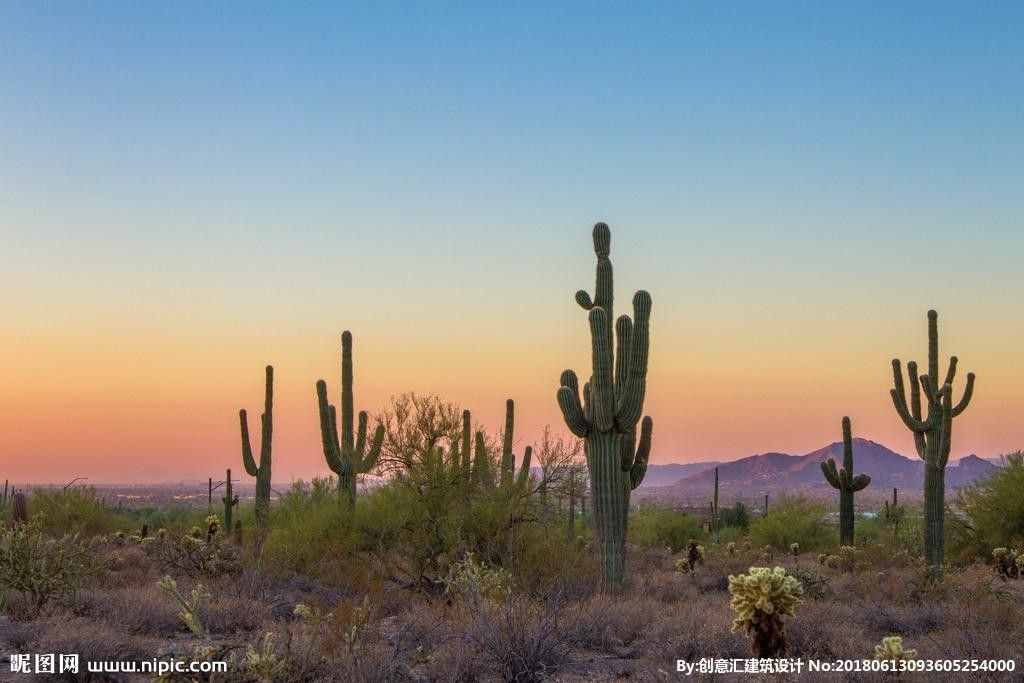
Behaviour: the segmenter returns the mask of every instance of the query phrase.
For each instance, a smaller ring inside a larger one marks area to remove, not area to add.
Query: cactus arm
[[[325,458],[330,469],[337,474],[341,473],[340,450],[336,434],[336,427],[335,412],[328,402],[326,393],[327,389],[325,380],[319,380],[316,385],[321,432],[321,439]]]
[[[593,307],[588,315],[592,339],[592,362],[591,397],[593,404],[593,427],[599,431],[608,431],[615,422],[615,402],[613,382],[613,364],[610,340],[608,314],[603,308]]]
[[[956,373],[957,368],[958,360],[957,356],[951,356],[946,378],[944,384],[952,385],[954,381]]]
[[[530,479],[530,470],[532,458],[532,446],[528,446],[525,448],[523,461],[517,479],[517,486],[523,489],[526,487]]]
[[[359,411],[356,432],[356,437],[353,455],[357,458],[361,458],[365,454],[366,446],[367,425],[368,417],[366,411]]]
[[[637,449],[633,464],[629,471],[631,488],[636,489],[642,482],[646,473],[648,464],[652,438],[653,422],[649,416],[645,416],[641,423],[641,430]]]
[[[974,373],[968,373],[967,380],[964,393],[959,402],[952,410],[952,416],[955,417],[959,416],[969,406],[973,394],[975,378]]]
[[[937,382],[939,377],[937,317],[937,312],[934,310],[929,310],[927,315],[928,319],[928,365],[928,375],[932,382]]]
[[[584,383],[583,392],[583,409],[584,415],[587,421],[592,423],[593,417],[593,408],[591,390],[591,382]]]
[[[853,478],[851,485],[851,491],[854,492],[861,491],[869,485],[871,481],[871,477],[866,474],[860,474]]]
[[[912,362],[907,365],[911,376],[912,400],[916,398],[916,409],[911,413],[908,408],[900,361],[895,358],[892,362],[894,384],[894,388],[889,391],[897,413],[908,429],[917,434],[926,432],[929,426],[920,419],[920,402],[917,390],[916,365]]]
[[[247,414],[243,408],[239,413],[242,451],[243,463],[246,470],[249,475],[255,477],[258,473],[258,468],[254,459],[251,444],[248,427]]]
[[[500,481],[503,486],[510,484],[514,473],[515,466],[514,455],[512,451],[513,446],[514,426],[514,402],[511,398],[506,401],[505,424],[502,446],[501,467]]]
[[[648,292],[640,290],[633,297],[634,313],[629,360],[628,379],[616,406],[616,420],[620,428],[627,428],[637,423],[641,416],[645,394],[649,347],[649,321],[652,302]]]
[[[942,403],[941,418],[942,422],[940,443],[939,448],[939,464],[943,469],[948,462],[951,446],[951,438],[953,411],[951,398],[952,390],[951,385],[944,385],[942,392]]]
[[[632,330],[632,320],[626,315],[622,315],[617,319],[615,328],[616,334],[615,388],[616,397],[620,396],[626,385],[628,378],[629,368],[630,341]]]
[[[363,457],[358,471],[361,473],[367,473],[373,470],[379,461],[382,446],[385,433],[385,429],[382,424],[378,424],[376,428],[368,449]]]
[[[834,459],[829,459],[820,463],[821,468],[825,478],[832,487],[838,489],[840,488],[840,482]]]
[[[590,432],[591,426],[589,422],[584,415],[583,408],[580,406],[579,397],[570,387],[562,386],[557,393],[557,400],[567,426],[574,435],[581,438],[587,437]]]
[[[596,307],[604,308],[609,316],[612,316],[613,296],[613,272],[611,262],[609,258],[610,250],[610,230],[605,223],[597,223],[593,230],[593,241],[595,253],[597,257],[595,292],[593,300],[584,289],[577,292],[575,298],[578,304],[585,310],[589,311]]]

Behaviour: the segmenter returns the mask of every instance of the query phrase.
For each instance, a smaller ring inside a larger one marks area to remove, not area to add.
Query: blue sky
[[[901,355],[917,349],[925,309],[934,305],[960,326],[959,347],[997,368],[1012,360],[1008,340],[1024,335],[1019,309],[1024,205],[1024,4],[784,3],[449,4],[63,3],[19,2],[0,6],[0,287],[17,292],[0,327],[0,337],[33,349],[72,330],[95,329],[99,347],[114,348],[135,334],[150,343],[171,328],[192,330],[171,373],[211,337],[252,350],[254,368],[279,353],[296,359],[346,325],[380,335],[416,329],[408,345],[442,350],[453,330],[501,361],[514,349],[513,339],[545,347],[532,427],[558,420],[549,391],[561,366],[582,366],[586,332],[569,297],[593,277],[588,232],[595,219],[612,224],[620,303],[638,286],[654,293],[664,385],[737,381],[727,369],[843,365],[840,348]],[[755,431],[742,438],[697,415],[683,390],[661,397],[680,434],[658,433],[682,457],[742,455],[745,448],[795,450],[783,429],[771,444]],[[768,373],[748,397],[791,406],[763,418],[779,422],[800,412],[800,388],[777,389],[779,374]],[[864,411],[888,417],[885,356],[851,364],[880,369],[862,385]],[[1024,432],[978,422],[979,449],[1010,447]],[[803,422],[790,429],[792,440],[814,448],[833,425],[816,432]],[[988,396],[1005,416],[1019,371]],[[493,389],[496,420],[505,395]],[[382,397],[404,387],[375,387]],[[431,301],[446,301],[440,320]],[[963,330],[986,330],[977,342]]]

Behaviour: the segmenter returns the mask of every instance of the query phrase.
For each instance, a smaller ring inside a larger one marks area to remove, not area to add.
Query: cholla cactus
[[[734,556],[736,553],[736,542],[730,542],[726,544],[726,551],[730,556]]]
[[[198,637],[206,637],[206,630],[199,617],[199,613],[203,606],[209,599],[210,595],[202,584],[196,584],[187,599],[178,591],[177,582],[170,576],[164,576],[158,583],[159,587],[171,596],[180,606],[179,617],[190,631]]]
[[[678,572],[683,574],[690,573],[693,567],[688,559],[684,558],[676,559],[675,566],[675,570]]]
[[[901,636],[896,635],[883,638],[881,644],[875,646],[874,660],[878,660],[895,661],[916,659],[918,653],[913,649],[904,649]]]
[[[789,547],[791,555],[795,557],[799,555],[800,549],[799,543],[791,543]]]
[[[461,597],[476,605],[483,600],[502,602],[509,597],[511,590],[511,577],[506,570],[499,568],[490,568],[483,564],[475,561],[472,553],[467,553],[465,558],[450,565],[448,574],[444,581],[446,594]]]
[[[777,658],[787,652],[782,617],[794,614],[803,594],[803,586],[793,577],[788,575],[783,568],[751,567],[746,575],[728,576],[729,588],[732,598],[730,605],[735,614],[731,631],[744,630],[753,635],[752,648],[754,656],[760,658]]]
[[[245,658],[242,664],[242,669],[257,680],[269,682],[280,679],[284,676],[287,666],[287,661],[277,654],[275,644],[275,635],[268,631],[258,643],[257,648],[250,644],[246,648]]]
[[[817,562],[821,565],[825,565],[829,557],[828,553],[819,553],[817,556]]]

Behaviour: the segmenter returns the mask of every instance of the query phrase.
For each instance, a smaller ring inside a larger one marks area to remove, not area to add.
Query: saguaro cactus
[[[272,440],[273,424],[273,367],[269,365],[265,367],[265,402],[264,411],[261,416],[261,440],[259,465],[254,459],[249,434],[246,409],[242,409],[239,414],[240,420],[243,464],[247,473],[256,478],[255,503],[255,515],[258,526],[265,528],[268,520],[271,483]]]
[[[222,499],[224,507],[224,529],[232,529],[232,524],[233,508],[239,504],[239,497],[233,494],[232,485],[232,476],[231,469],[227,469],[225,483],[225,495]]]
[[[918,376],[917,364],[913,361],[906,363],[910,387],[910,402],[908,407],[900,362],[897,358],[892,361],[894,387],[890,392],[896,412],[913,435],[917,452],[925,464],[924,503],[925,513],[925,556],[931,575],[941,577],[944,558],[944,476],[951,448],[952,420],[967,408],[973,395],[975,373],[968,373],[964,393],[959,402],[953,404],[952,391],[958,360],[956,356],[951,356],[944,382],[939,384],[937,313],[932,309],[928,313],[928,374]],[[926,410],[922,411],[922,389],[926,403]]]
[[[562,373],[557,399],[568,428],[584,441],[592,492],[594,524],[598,536],[603,579],[612,588],[624,580],[624,554],[630,494],[641,482],[646,472],[653,424],[649,417],[643,417],[638,444],[635,430],[643,412],[649,344],[650,294],[639,290],[633,298],[634,318],[624,315],[616,320],[613,340],[613,274],[610,258],[610,230],[605,223],[597,223],[593,231],[593,243],[597,259],[595,295],[593,299],[584,291],[577,292],[576,301],[588,314],[592,343],[592,376],[583,388],[583,402],[580,398],[578,378],[570,369]]]
[[[515,456],[513,452],[514,424],[514,402],[511,398],[506,403],[505,428],[503,435],[502,455],[500,465],[500,483],[503,488],[510,488],[514,483],[517,488],[522,489],[529,483],[532,454],[532,447],[527,446],[524,451],[523,461],[517,476],[515,470]]]
[[[366,443],[368,415],[365,410],[358,413],[358,429],[354,430],[352,336],[349,331],[344,331],[341,336],[342,359],[341,364],[341,395],[342,429],[339,437],[336,408],[328,402],[326,382],[321,379],[316,384],[323,451],[328,465],[338,478],[339,492],[346,497],[350,507],[355,505],[358,475],[367,473],[375,467],[378,461],[384,436],[384,426],[379,424],[376,429],[371,444]]]
[[[835,461],[831,458],[821,463],[821,468],[825,478],[831,486],[840,492],[840,545],[850,546],[854,545],[854,493],[863,489],[869,485],[871,478],[865,474],[853,475],[853,453],[850,418],[843,416],[842,421],[843,443],[843,467],[837,470]]]
[[[717,541],[719,537],[719,467],[714,467],[714,488],[711,522],[711,527]]]

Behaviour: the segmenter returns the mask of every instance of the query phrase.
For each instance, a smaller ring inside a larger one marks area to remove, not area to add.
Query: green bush
[[[769,545],[782,552],[787,552],[791,543],[798,543],[803,552],[813,552],[836,545],[836,529],[825,520],[826,508],[822,503],[800,496],[782,497],[770,510],[766,516],[752,520],[750,527],[750,537],[755,546]]]
[[[260,557],[264,569],[276,574],[303,573],[325,579],[338,578],[339,562],[352,554],[357,542],[351,511],[341,498],[331,480],[315,479],[310,485],[298,481],[271,509],[269,529],[263,542]]]
[[[628,538],[631,542],[648,547],[669,548],[674,554],[686,548],[690,539],[704,541],[707,535],[699,519],[670,509],[650,506],[632,512],[629,517],[629,533]]]
[[[40,518],[41,530],[51,536],[63,536],[69,534],[78,534],[84,536],[104,535],[128,526],[131,520],[128,516],[117,513],[106,507],[92,487],[75,487],[64,490],[52,489],[34,489],[28,502],[30,515]]]
[[[995,547],[1024,547],[1024,454],[1018,452],[1005,456],[1005,466],[986,480],[961,489],[958,493],[955,507],[962,515],[947,516],[947,525],[954,534],[950,540],[954,554],[964,560],[979,556],[988,558]]]
[[[722,527],[728,527],[737,528],[745,530],[749,527],[750,521],[750,516],[747,508],[744,503],[738,501],[731,507],[727,507],[719,509],[719,522]]]

